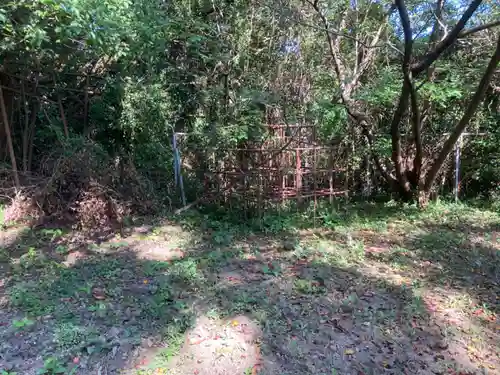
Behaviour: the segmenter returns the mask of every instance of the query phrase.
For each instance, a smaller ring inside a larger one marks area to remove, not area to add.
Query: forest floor
[[[33,229],[18,227],[4,228],[0,234],[0,374],[146,375],[159,374],[239,375],[370,374],[499,374],[500,370],[500,214],[461,205],[437,205],[422,213],[413,208],[365,205],[318,219],[318,228],[288,225],[286,216],[265,222],[268,233],[256,234],[226,222],[191,216],[176,221],[160,220],[137,222],[123,233],[92,239],[79,232],[54,227]]]

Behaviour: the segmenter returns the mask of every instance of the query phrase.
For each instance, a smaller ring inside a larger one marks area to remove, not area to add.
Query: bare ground
[[[217,232],[167,223],[130,227],[126,237],[113,236],[102,242],[90,240],[78,233],[46,228],[33,231],[14,228],[3,232],[0,323],[0,368],[7,374],[180,374],[291,374],[496,374],[500,367],[499,332],[500,258],[497,238],[499,218],[497,214],[462,208],[453,211],[407,217],[389,215],[371,220],[357,220],[331,230],[310,230],[264,235],[239,235],[229,229]]]

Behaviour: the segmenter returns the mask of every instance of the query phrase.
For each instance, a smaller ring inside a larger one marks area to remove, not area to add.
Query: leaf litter
[[[2,340],[0,368],[34,375],[48,356],[56,357],[76,374],[102,373],[113,374],[272,374],[468,374],[495,373],[499,367],[498,281],[492,261],[498,260],[487,239],[461,243],[450,256],[445,255],[447,242],[433,242],[432,231],[420,228],[404,238],[394,223],[386,233],[351,232],[349,246],[340,235],[328,240],[332,232],[322,235],[321,248],[314,248],[319,235],[307,233],[300,238],[300,245],[283,252],[276,238],[258,236],[260,252],[255,253],[255,246],[241,246],[245,241],[256,242],[256,235],[231,245],[219,245],[189,240],[189,231],[178,236],[180,229],[156,230],[154,236],[144,236],[143,230],[124,239],[104,255],[84,252],[73,263],[54,268],[49,251],[56,253],[56,245],[45,244],[49,258],[31,270],[39,285],[20,279],[14,270],[7,271],[3,278],[9,302],[1,316],[0,333]],[[10,322],[30,315],[38,322],[22,332],[14,332]],[[66,332],[64,344],[55,343],[56,332]],[[51,301],[53,297],[64,303],[64,308]],[[154,242],[154,252],[147,248]],[[439,244],[429,250],[429,243]],[[69,320],[73,325],[62,325]]]

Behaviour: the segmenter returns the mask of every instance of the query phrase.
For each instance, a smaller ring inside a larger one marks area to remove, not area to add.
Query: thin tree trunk
[[[0,108],[2,119],[4,126],[9,155],[10,155],[11,162],[14,180],[17,189],[19,190],[21,186],[18,173],[16,160],[13,145],[8,117],[3,94],[3,89],[0,85]]]
[[[60,112],[61,120],[62,121],[65,135],[66,138],[69,138],[69,135],[68,126],[64,110],[60,96],[58,94],[58,103]]]
[[[31,115],[30,124],[28,132],[27,159],[27,171],[31,170],[32,161],[33,147],[35,131],[37,116],[39,108],[39,103],[37,99],[33,104]]]
[[[396,177],[399,187],[404,193],[405,195],[409,195],[411,191],[410,183],[407,178],[405,168],[403,165],[403,161],[401,139],[400,124],[404,114],[408,107],[410,92],[410,83],[405,79],[402,89],[398,105],[391,123],[391,133],[392,155],[392,159],[395,167]]]
[[[407,9],[404,0],[395,0],[395,4],[397,8],[402,24],[405,43],[404,50],[404,56],[402,64],[402,69],[404,74],[404,78],[399,101],[392,120],[391,127],[392,159],[395,167],[396,177],[404,199],[408,198],[411,193],[411,187],[407,177],[406,168],[403,164],[403,160],[401,138],[400,125],[405,113],[408,109],[408,105],[411,97],[412,108],[415,115],[418,111],[418,105],[415,91],[413,85],[409,66],[412,58],[413,48],[413,33]]]
[[[22,157],[23,171],[27,173],[28,167],[28,154],[27,149],[28,151],[29,137],[29,128],[30,120],[29,105],[26,99],[25,91],[23,82],[21,82],[21,92],[22,94],[21,99],[23,103],[24,111],[24,126],[22,140]]]
[[[84,103],[84,133],[85,135],[88,134],[88,110],[89,102],[88,104],[89,99],[88,95],[89,83],[89,76],[87,73],[86,78],[85,84]]]
[[[423,196],[418,198],[424,206],[425,205],[429,194],[437,176],[446,159],[473,116],[483,99],[496,68],[500,61],[500,35],[497,41],[496,49],[491,59],[475,93],[459,122],[446,141],[441,151],[427,174],[423,191]]]

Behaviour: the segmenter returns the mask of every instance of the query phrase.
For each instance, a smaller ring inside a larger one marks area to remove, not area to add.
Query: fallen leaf
[[[92,294],[95,299],[100,300],[104,300],[106,297],[104,290],[101,288],[95,288],[92,290]]]
[[[234,327],[239,325],[238,321],[234,320],[231,322],[232,327],[233,326]]]
[[[467,350],[471,353],[475,353],[476,352],[476,348],[472,346],[467,346]]]
[[[190,339],[189,342],[190,345],[197,345],[206,340],[206,338],[199,338],[197,339]],[[216,337],[215,339],[217,339]]]
[[[228,276],[227,279],[230,283],[235,284],[241,283],[241,279],[237,278],[238,277]]]

